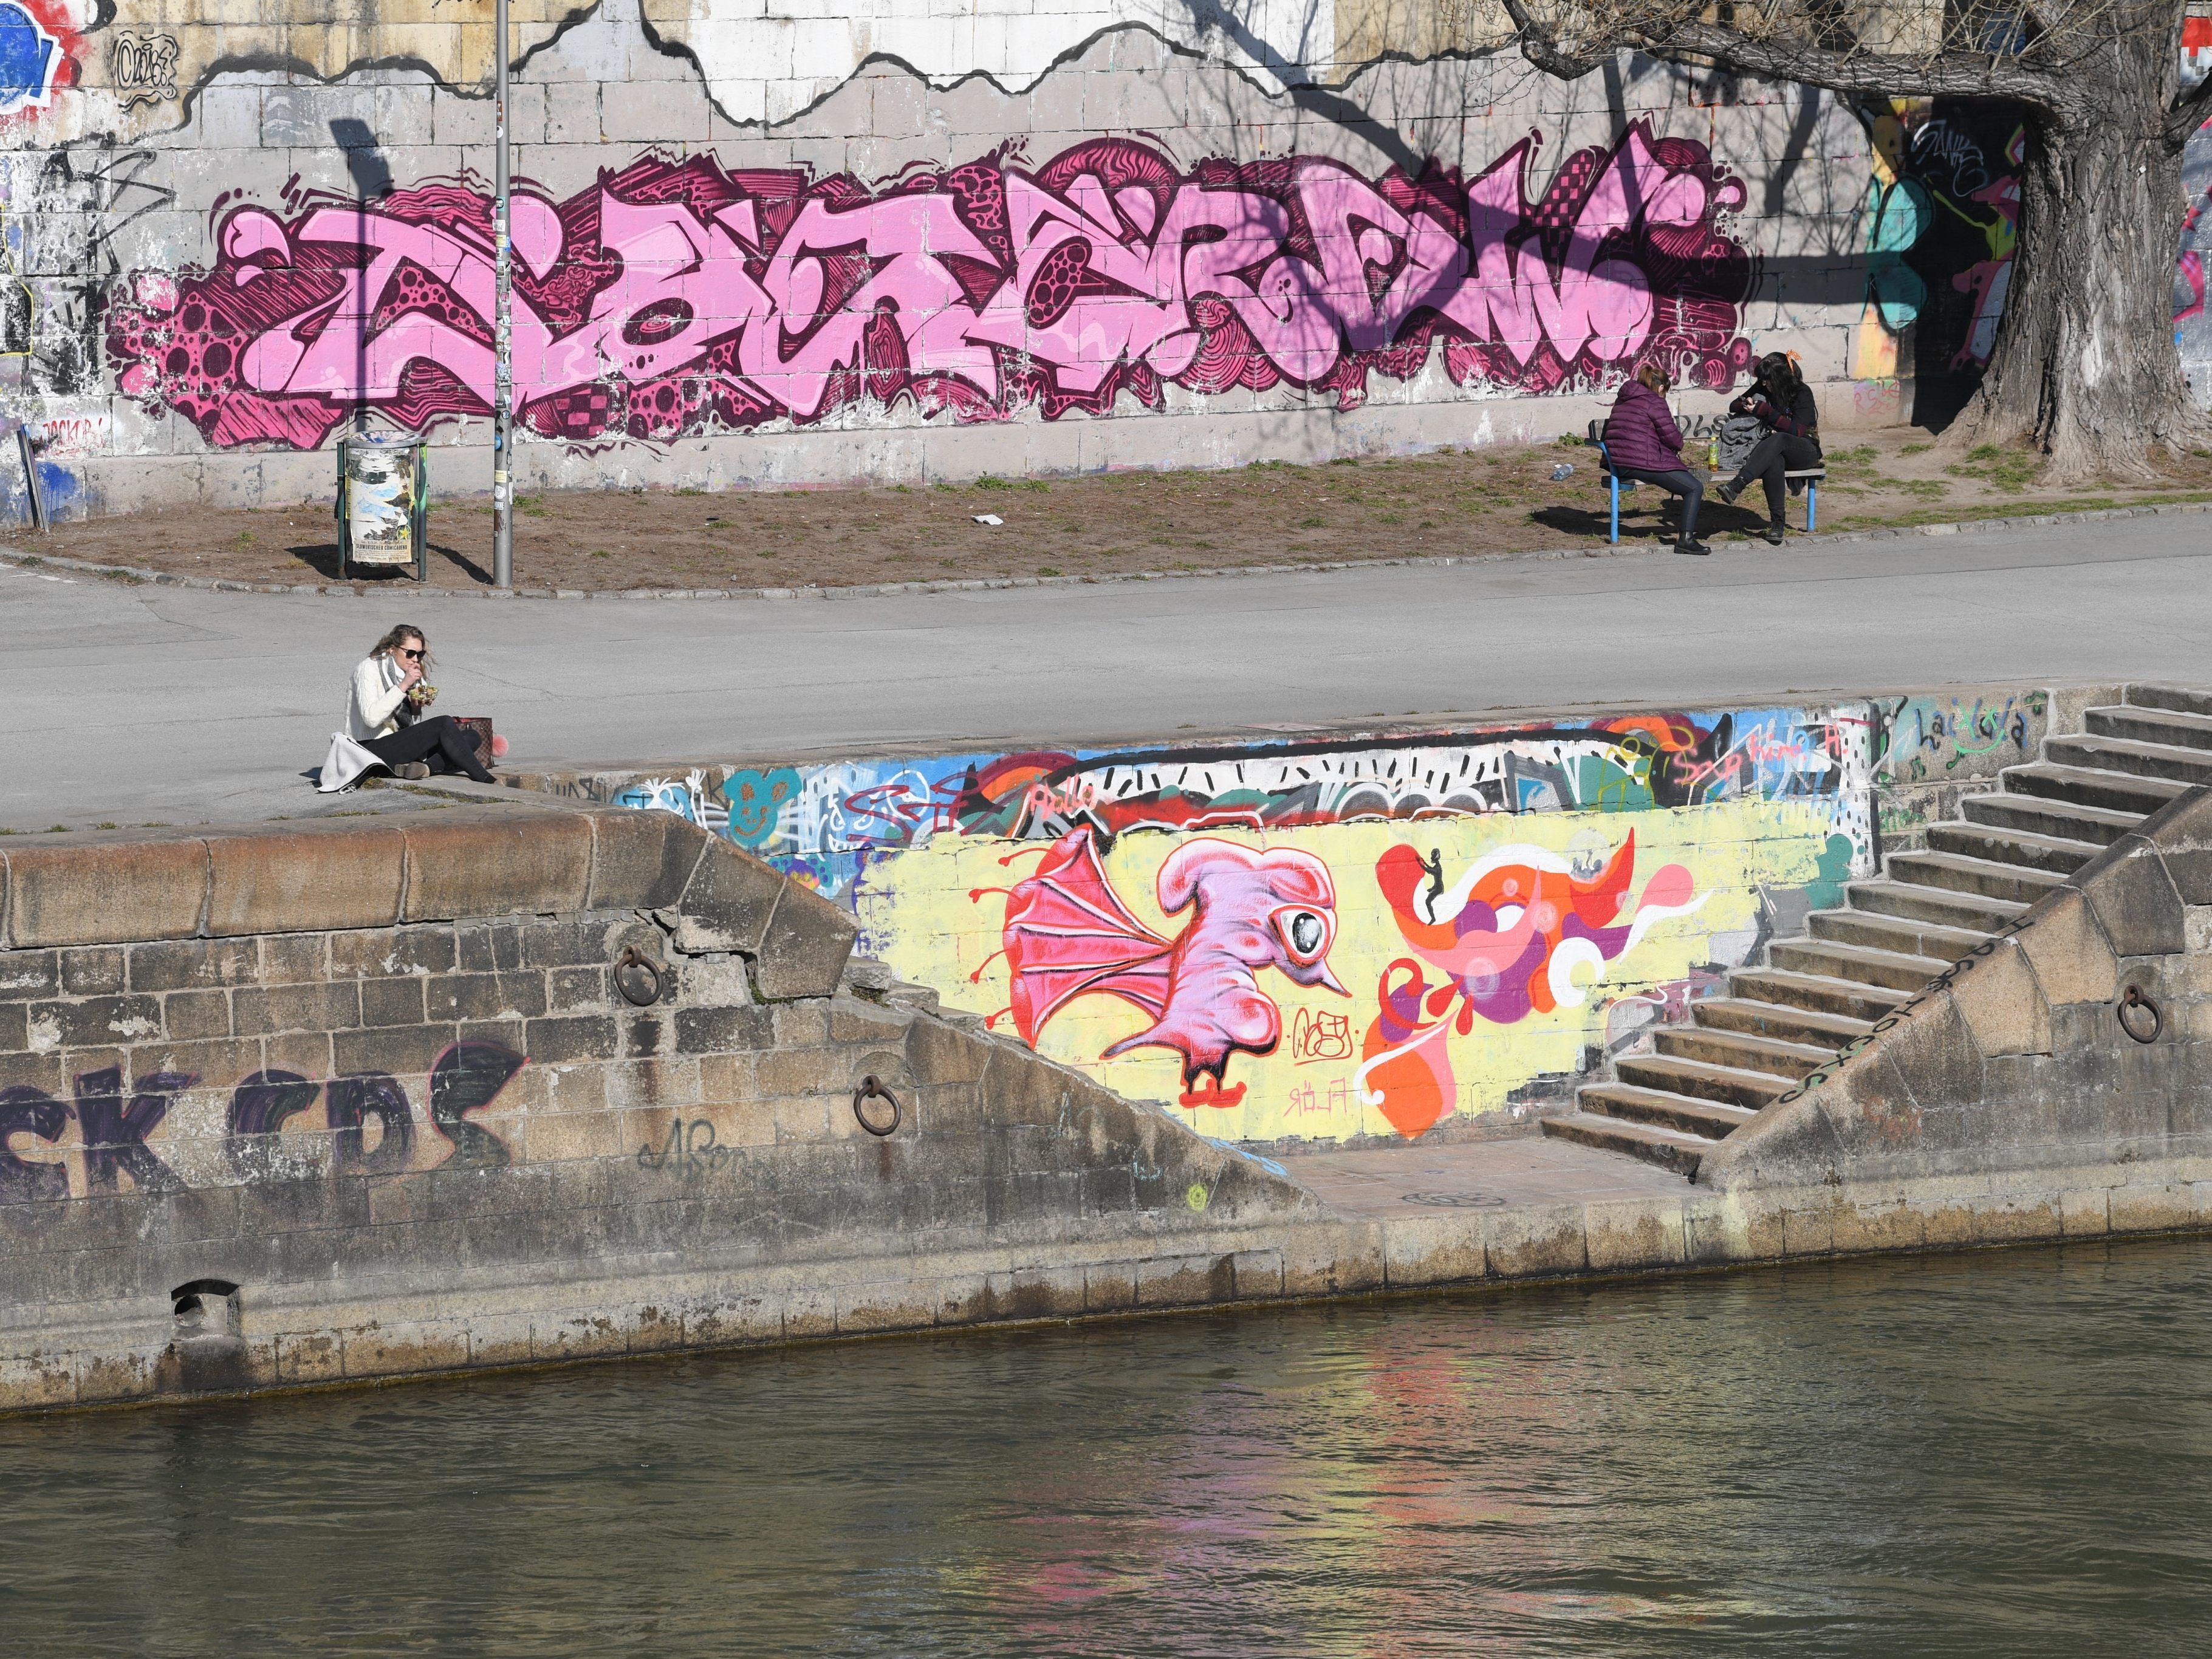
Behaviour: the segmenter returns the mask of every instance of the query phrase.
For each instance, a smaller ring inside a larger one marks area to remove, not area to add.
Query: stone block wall
[[[2027,1175],[2039,1188],[2051,1237],[2064,1231],[2104,1231],[2115,1188],[2157,1224],[2110,1217],[2112,1228],[2177,1224],[2212,1194],[2212,789],[2191,790],[2119,840],[1849,1049],[1719,1145],[1697,1179],[1724,1192],[1758,1192],[1771,1209],[1793,1190],[1815,1212],[1830,1208],[1832,1193],[1845,1186],[1863,1209],[1885,1191],[1923,1208],[1929,1192],[1987,1192],[1993,1180]],[[2174,1191],[2142,1191],[2146,1170]],[[2082,1213],[2062,1228],[2069,1203]]]
[[[1201,1299],[1284,1291],[1281,1243],[1244,1253],[1243,1231],[1310,1212],[1311,1201],[1277,1173],[1006,1042],[937,1016],[932,996],[850,957],[851,919],[793,882],[672,817],[513,804],[364,825],[62,841],[6,854],[0,974],[0,1408],[349,1379],[451,1368]]]

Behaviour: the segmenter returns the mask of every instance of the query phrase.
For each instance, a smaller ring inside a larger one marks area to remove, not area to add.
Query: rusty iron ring
[[[2162,1032],[2163,1024],[2162,1015],[2156,1005],[2137,985],[2129,984],[2116,1007],[2116,1016],[2122,1029],[2129,1036],[2139,1043],[2148,1044],[2155,1042]],[[2146,1009],[2150,1014],[2152,1024],[2148,1036],[2142,1035],[2130,1021],[2128,1010],[2136,1007]]]
[[[902,1113],[896,1097],[873,1074],[865,1077],[854,1093],[853,1106],[856,1120],[865,1131],[879,1138],[888,1137],[898,1130],[902,1120]],[[872,1121],[864,1109],[864,1103],[871,1099],[883,1099],[890,1103],[891,1114],[890,1124],[882,1127]]]
[[[614,968],[615,985],[624,1000],[637,1006],[650,1006],[662,998],[667,981],[667,969],[642,954],[635,945],[626,948]],[[642,978],[650,980],[649,991],[641,983]]]

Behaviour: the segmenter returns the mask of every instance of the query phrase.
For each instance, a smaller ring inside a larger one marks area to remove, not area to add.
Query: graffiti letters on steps
[[[1000,154],[944,172],[911,172],[872,191],[855,180],[646,156],[564,202],[527,191],[515,198],[514,371],[522,422],[547,439],[664,439],[781,420],[817,422],[865,399],[984,421],[1034,404],[1046,417],[1112,409],[1122,393],[1158,409],[1170,384],[1198,396],[1288,385],[1358,405],[1374,375],[1410,380],[1437,354],[1455,383],[1542,391],[1594,382],[1649,358],[1696,382],[1724,386],[1749,359],[1738,329],[1753,260],[1723,227],[1745,195],[1695,141],[1659,137],[1637,122],[1614,143],[1569,156],[1540,201],[1528,199],[1528,140],[1470,181],[1440,166],[1370,179],[1322,157],[1203,161],[1186,171],[1134,139],[1092,139],[1032,170]],[[489,409],[493,273],[488,198],[471,185],[427,182],[368,205],[310,195],[287,214],[218,199],[217,264],[204,276],[140,271],[110,313],[109,347],[125,395],[183,412],[213,444],[317,444],[365,404],[408,427]]]
[[[356,1073],[320,1082],[282,1069],[257,1071],[234,1086],[221,1126],[222,1180],[294,1178],[308,1171],[287,1146],[283,1130],[321,1100],[325,1126],[331,1134],[327,1169],[336,1176],[394,1174],[433,1164],[480,1168],[502,1167],[512,1160],[508,1145],[471,1117],[490,1104],[526,1063],[526,1057],[496,1043],[468,1040],[447,1048],[430,1068],[428,1092],[428,1127],[446,1146],[419,1146],[415,1109],[399,1080],[381,1072]],[[185,1179],[155,1137],[200,1079],[188,1073],[160,1072],[126,1081],[120,1067],[110,1066],[76,1076],[69,1103],[24,1085],[0,1089],[0,1203],[19,1203],[133,1190],[149,1194],[173,1193],[205,1182]]]

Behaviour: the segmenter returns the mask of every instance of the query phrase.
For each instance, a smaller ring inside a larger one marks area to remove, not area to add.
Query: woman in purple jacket
[[[1679,453],[1685,441],[1667,405],[1664,395],[1670,383],[1663,369],[1646,362],[1623,387],[1604,427],[1603,439],[1613,472],[1622,480],[1649,483],[1682,498],[1681,516],[1675,550],[1681,554],[1707,555],[1711,549],[1696,538],[1697,520],[1704,494],[1703,482],[1682,465]]]

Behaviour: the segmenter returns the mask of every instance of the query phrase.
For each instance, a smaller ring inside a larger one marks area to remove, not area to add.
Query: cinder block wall
[[[2009,170],[2002,112],[1858,112],[1825,94],[1623,59],[1569,86],[1538,76],[1504,40],[1498,14],[1356,5],[1167,10],[1110,0],[947,14],[905,0],[848,19],[778,0],[744,20],[613,0],[592,9],[518,5],[514,147],[521,486],[732,488],[1324,459],[1578,433],[1638,362],[1664,362],[1701,436],[1756,353],[1797,352],[1833,431],[1908,417],[1921,382],[1972,383],[2002,307],[2002,206],[1929,214],[1928,193],[1980,204]],[[219,0],[154,25],[110,11],[54,32],[51,83],[19,94],[0,142],[11,281],[0,282],[0,352],[20,359],[0,411],[31,422],[50,506],[62,517],[191,501],[238,506],[328,501],[336,438],[355,426],[431,434],[441,494],[487,488],[490,321],[489,32],[473,15],[339,23],[279,0]],[[0,466],[9,510],[24,507],[15,468]]]
[[[74,837],[6,853],[0,976],[0,1408],[363,1378],[458,1367],[1285,1293],[1280,1234],[1255,1251],[1242,1236],[1259,1219],[1295,1220],[1311,1203],[1280,1176],[1013,1044],[936,1017],[933,998],[849,958],[851,921],[800,886],[672,817],[517,805],[432,811],[405,822],[138,838]],[[872,1075],[896,1101],[861,1099],[854,1092]]]

